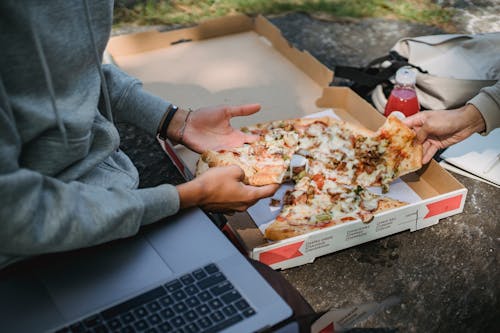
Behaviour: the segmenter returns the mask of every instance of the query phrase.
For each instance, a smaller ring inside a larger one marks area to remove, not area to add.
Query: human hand
[[[201,153],[209,149],[215,150],[226,147],[234,147],[242,145],[244,143],[249,143],[257,140],[258,136],[246,134],[232,127],[230,123],[231,118],[241,116],[247,116],[257,112],[261,109],[259,104],[245,104],[247,105],[233,106],[205,107],[193,111],[189,118],[184,131],[183,142],[184,145],[196,152]]]
[[[279,184],[273,184],[259,187],[242,184],[244,177],[243,169],[235,165],[230,166],[211,168],[191,181],[177,186],[180,199],[180,207],[185,208],[193,206],[199,206],[207,211],[229,213],[237,211],[241,212],[244,211],[261,199],[273,195],[279,187]]]
[[[473,104],[468,104],[460,108],[451,110],[423,111],[404,119],[403,122],[409,127],[413,128],[416,133],[416,141],[423,144],[423,154],[422,163],[427,164],[439,149],[442,149],[459,142],[465,139],[474,133],[483,131],[485,128],[485,122],[479,110]]]

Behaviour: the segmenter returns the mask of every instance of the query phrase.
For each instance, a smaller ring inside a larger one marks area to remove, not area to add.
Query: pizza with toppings
[[[234,164],[239,165],[245,173],[244,183],[257,186],[291,181],[295,184],[292,190],[287,191],[281,203],[282,207],[279,216],[266,228],[265,237],[271,240],[279,240],[342,223],[359,219],[364,222],[369,222],[375,214],[404,205],[403,202],[370,192],[366,187],[379,186],[385,194],[393,180],[421,168],[422,146],[414,141],[415,133],[395,117],[390,115],[384,123],[375,133],[362,127],[329,117],[292,119],[258,124],[241,130],[260,136],[260,140],[239,147],[203,153],[198,164],[198,174],[205,168]],[[291,163],[298,155],[305,162],[298,165]]]

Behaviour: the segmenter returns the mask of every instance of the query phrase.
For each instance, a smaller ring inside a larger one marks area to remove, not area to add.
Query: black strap
[[[352,83],[351,88],[360,95],[366,98],[369,93],[378,85],[384,83],[388,85],[392,85],[389,80],[396,72],[400,68],[403,66],[411,66],[423,73],[427,73],[427,71],[422,70],[420,67],[410,64],[406,58],[391,50],[387,55],[372,60],[366,67],[338,66],[335,67],[335,77],[349,79]],[[390,61],[390,65],[387,67],[381,67],[381,64],[386,61]]]

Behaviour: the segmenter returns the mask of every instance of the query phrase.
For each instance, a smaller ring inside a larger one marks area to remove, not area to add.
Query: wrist
[[[179,109],[176,105],[172,104],[170,104],[167,108],[158,126],[157,133],[160,138],[160,139],[165,140],[168,138],[168,129],[170,126],[176,114],[179,110]]]
[[[200,205],[203,203],[204,193],[204,186],[200,182],[199,178],[195,178],[195,179],[185,183],[176,186],[177,190],[179,194],[179,198],[180,208],[182,209]]]
[[[170,139],[174,143],[182,143],[185,129],[190,116],[191,110],[186,110],[178,107],[171,103],[167,109],[160,122],[157,132],[161,140]]]
[[[181,135],[183,131],[183,128],[185,128],[185,123],[188,117],[190,110],[187,110],[182,108],[178,108],[178,109],[169,125],[167,129],[167,137],[172,141],[177,143],[181,143]]]
[[[467,123],[472,135],[474,133],[479,133],[483,132],[486,128],[485,121],[480,111],[472,104],[466,104],[462,109],[462,113],[466,122]]]

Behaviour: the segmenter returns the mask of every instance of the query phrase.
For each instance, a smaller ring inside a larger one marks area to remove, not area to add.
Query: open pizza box
[[[224,104],[233,105],[249,103],[260,103],[263,109],[257,114],[247,117],[233,118],[232,125],[238,127],[274,120],[314,116],[319,113],[326,113],[375,131],[386,119],[370,105],[347,87],[329,87],[334,74],[307,52],[296,49],[284,38],[279,30],[262,16],[252,18],[240,15],[207,21],[194,27],[163,32],[153,31],[113,37],[108,44],[107,52],[115,64],[142,81],[146,89],[182,107],[195,109],[199,107]],[[369,223],[353,221],[277,242],[270,242],[263,237],[262,230],[276,212],[269,204],[269,199],[262,200],[246,212],[228,216],[228,223],[226,227],[249,256],[276,269],[284,269],[312,262],[317,257],[403,231],[414,231],[436,224],[440,219],[462,212],[467,192],[466,188],[433,161],[419,171],[394,182],[388,195],[411,204],[379,214]],[[181,146],[172,147],[168,143],[161,146],[171,156],[181,172],[188,178],[194,173],[198,155]]]

